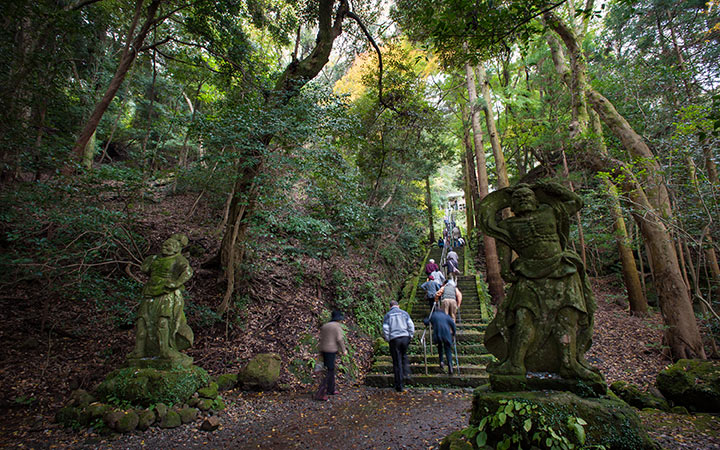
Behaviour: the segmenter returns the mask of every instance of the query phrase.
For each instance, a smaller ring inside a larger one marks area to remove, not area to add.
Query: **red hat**
[[[434,276],[430,275],[428,277],[429,280],[434,280]]]

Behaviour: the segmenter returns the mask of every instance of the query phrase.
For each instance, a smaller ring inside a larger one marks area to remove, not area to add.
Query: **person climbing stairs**
[[[488,377],[485,367],[493,358],[483,345],[484,331],[490,319],[487,304],[488,295],[482,288],[478,289],[476,276],[463,273],[458,278],[458,287],[463,295],[462,305],[456,326],[457,356],[459,363],[459,371],[452,375],[447,375],[447,369],[440,370],[436,344],[431,342],[431,328],[424,329],[423,319],[429,316],[431,308],[425,300],[425,292],[418,288],[413,302],[406,307],[416,326],[415,335],[410,344],[408,351],[412,375],[411,381],[405,386],[441,386],[474,387],[487,383]],[[384,345],[376,351],[374,364],[364,380],[366,385],[381,387],[393,387],[392,363],[388,346]],[[459,257],[459,268],[464,268],[464,246],[456,250]],[[428,257],[437,260],[441,258],[440,249],[434,247],[429,253]],[[427,367],[425,363],[425,355],[421,338],[424,331],[427,355]],[[418,278],[424,280],[424,271]]]

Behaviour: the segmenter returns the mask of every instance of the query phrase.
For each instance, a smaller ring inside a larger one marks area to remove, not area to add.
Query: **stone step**
[[[413,387],[434,386],[471,387],[477,387],[487,383],[490,378],[486,375],[469,375],[462,374],[462,367],[460,375],[437,374],[433,375],[413,375],[410,381],[405,383],[405,386]],[[392,374],[368,374],[365,379],[365,384],[370,386],[379,387],[393,387],[394,383],[394,379]]]
[[[458,359],[461,365],[485,365],[494,360],[493,356],[488,354],[462,354],[459,350],[458,355]],[[424,355],[422,354],[409,354],[408,358],[411,364],[424,364]],[[438,362],[437,347],[427,350],[433,350],[432,354],[429,352],[427,356],[429,364]],[[375,362],[379,363],[381,362],[391,364],[392,358],[388,355],[383,355],[379,356],[376,356]]]
[[[483,375],[487,373],[485,365],[467,365],[461,364],[460,369],[461,373],[469,375]],[[378,374],[393,374],[393,367],[392,362],[381,362],[373,365],[371,369],[371,373]],[[439,360],[436,355],[432,360],[428,359],[427,369],[429,374],[439,374],[447,372],[447,366],[442,371],[439,366]],[[424,362],[420,363],[414,363],[410,365],[411,373],[425,374],[425,367]],[[453,358],[453,367],[455,367],[455,361]]]

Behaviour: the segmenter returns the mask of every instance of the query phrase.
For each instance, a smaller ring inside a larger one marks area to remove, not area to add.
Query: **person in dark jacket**
[[[431,324],[433,331],[433,339],[437,344],[441,371],[443,368],[443,355],[444,353],[447,361],[449,375],[453,375],[453,368],[452,345],[456,332],[456,325],[452,318],[447,314],[441,310],[435,310],[429,317],[423,320],[425,325]]]

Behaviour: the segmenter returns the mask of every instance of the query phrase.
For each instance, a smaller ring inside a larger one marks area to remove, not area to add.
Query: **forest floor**
[[[220,413],[221,429],[211,433],[199,431],[196,423],[169,430],[154,428],[146,432],[120,436],[101,436],[92,430],[68,431],[53,422],[54,412],[65,403],[71,390],[78,388],[90,389],[112,369],[120,366],[133,341],[131,327],[118,328],[109,318],[108,310],[97,312],[81,301],[65,302],[44,295],[43,286],[29,286],[1,295],[0,304],[4,316],[0,336],[0,447],[24,448],[191,448],[351,448],[434,449],[445,435],[468,424],[472,393],[466,390],[409,389],[402,393],[362,386],[362,374],[355,381],[341,375],[339,381],[341,394],[327,402],[312,402],[309,386],[281,378],[284,391],[266,393],[224,392],[228,407]],[[323,308],[324,297],[320,289],[310,285],[310,293],[293,284],[294,268],[278,262],[263,272],[265,285],[274,295],[271,309],[261,303],[248,305],[243,329],[232,330],[227,338],[225,323],[214,323],[205,327],[196,322],[196,342],[190,353],[196,363],[215,375],[237,369],[239,362],[260,351],[289,352],[288,337],[313,327],[313,315]],[[615,277],[592,280],[598,304],[593,345],[587,357],[604,374],[609,384],[620,379],[651,389],[658,372],[670,362],[661,354],[662,319],[656,310],[646,318],[628,316],[622,288]],[[150,205],[137,226],[155,246],[169,235],[183,229],[199,249],[199,255],[188,257],[196,269],[204,257],[217,251],[217,238],[211,233],[218,219],[202,208],[194,217],[181,217],[176,211],[189,211],[196,196],[177,196]],[[667,449],[720,449],[720,417],[703,414],[685,416],[655,412],[639,412],[649,434]],[[188,288],[206,311],[222,297],[215,272],[198,268]],[[356,363],[361,372],[370,366],[372,349],[369,340],[353,335]],[[323,280],[328,268],[316,268],[313,261],[302,261],[307,272],[316,273],[314,280]]]
[[[28,414],[32,409],[11,408],[0,426],[0,446],[31,448],[221,448],[324,449],[345,448],[368,449],[434,449],[447,434],[468,424],[472,395],[470,390],[426,389],[409,389],[402,393],[358,385],[349,385],[341,380],[340,395],[333,397],[327,402],[314,402],[308,388],[280,392],[254,393],[230,391],[223,394],[229,407],[218,414],[223,425],[215,432],[200,432],[197,423],[170,430],[154,428],[146,432],[119,436],[103,436],[88,430],[78,431],[66,430],[52,423],[52,416]],[[664,359],[655,343],[660,342],[661,327],[659,315],[655,313],[644,319],[628,316],[616,293],[617,287],[609,280],[596,280],[593,284],[598,300],[594,344],[589,354],[590,360],[602,370],[609,383],[622,379],[646,388],[651,387],[657,374],[669,361]],[[707,414],[681,415],[649,411],[638,411],[649,435],[665,449],[720,449],[720,416]]]

